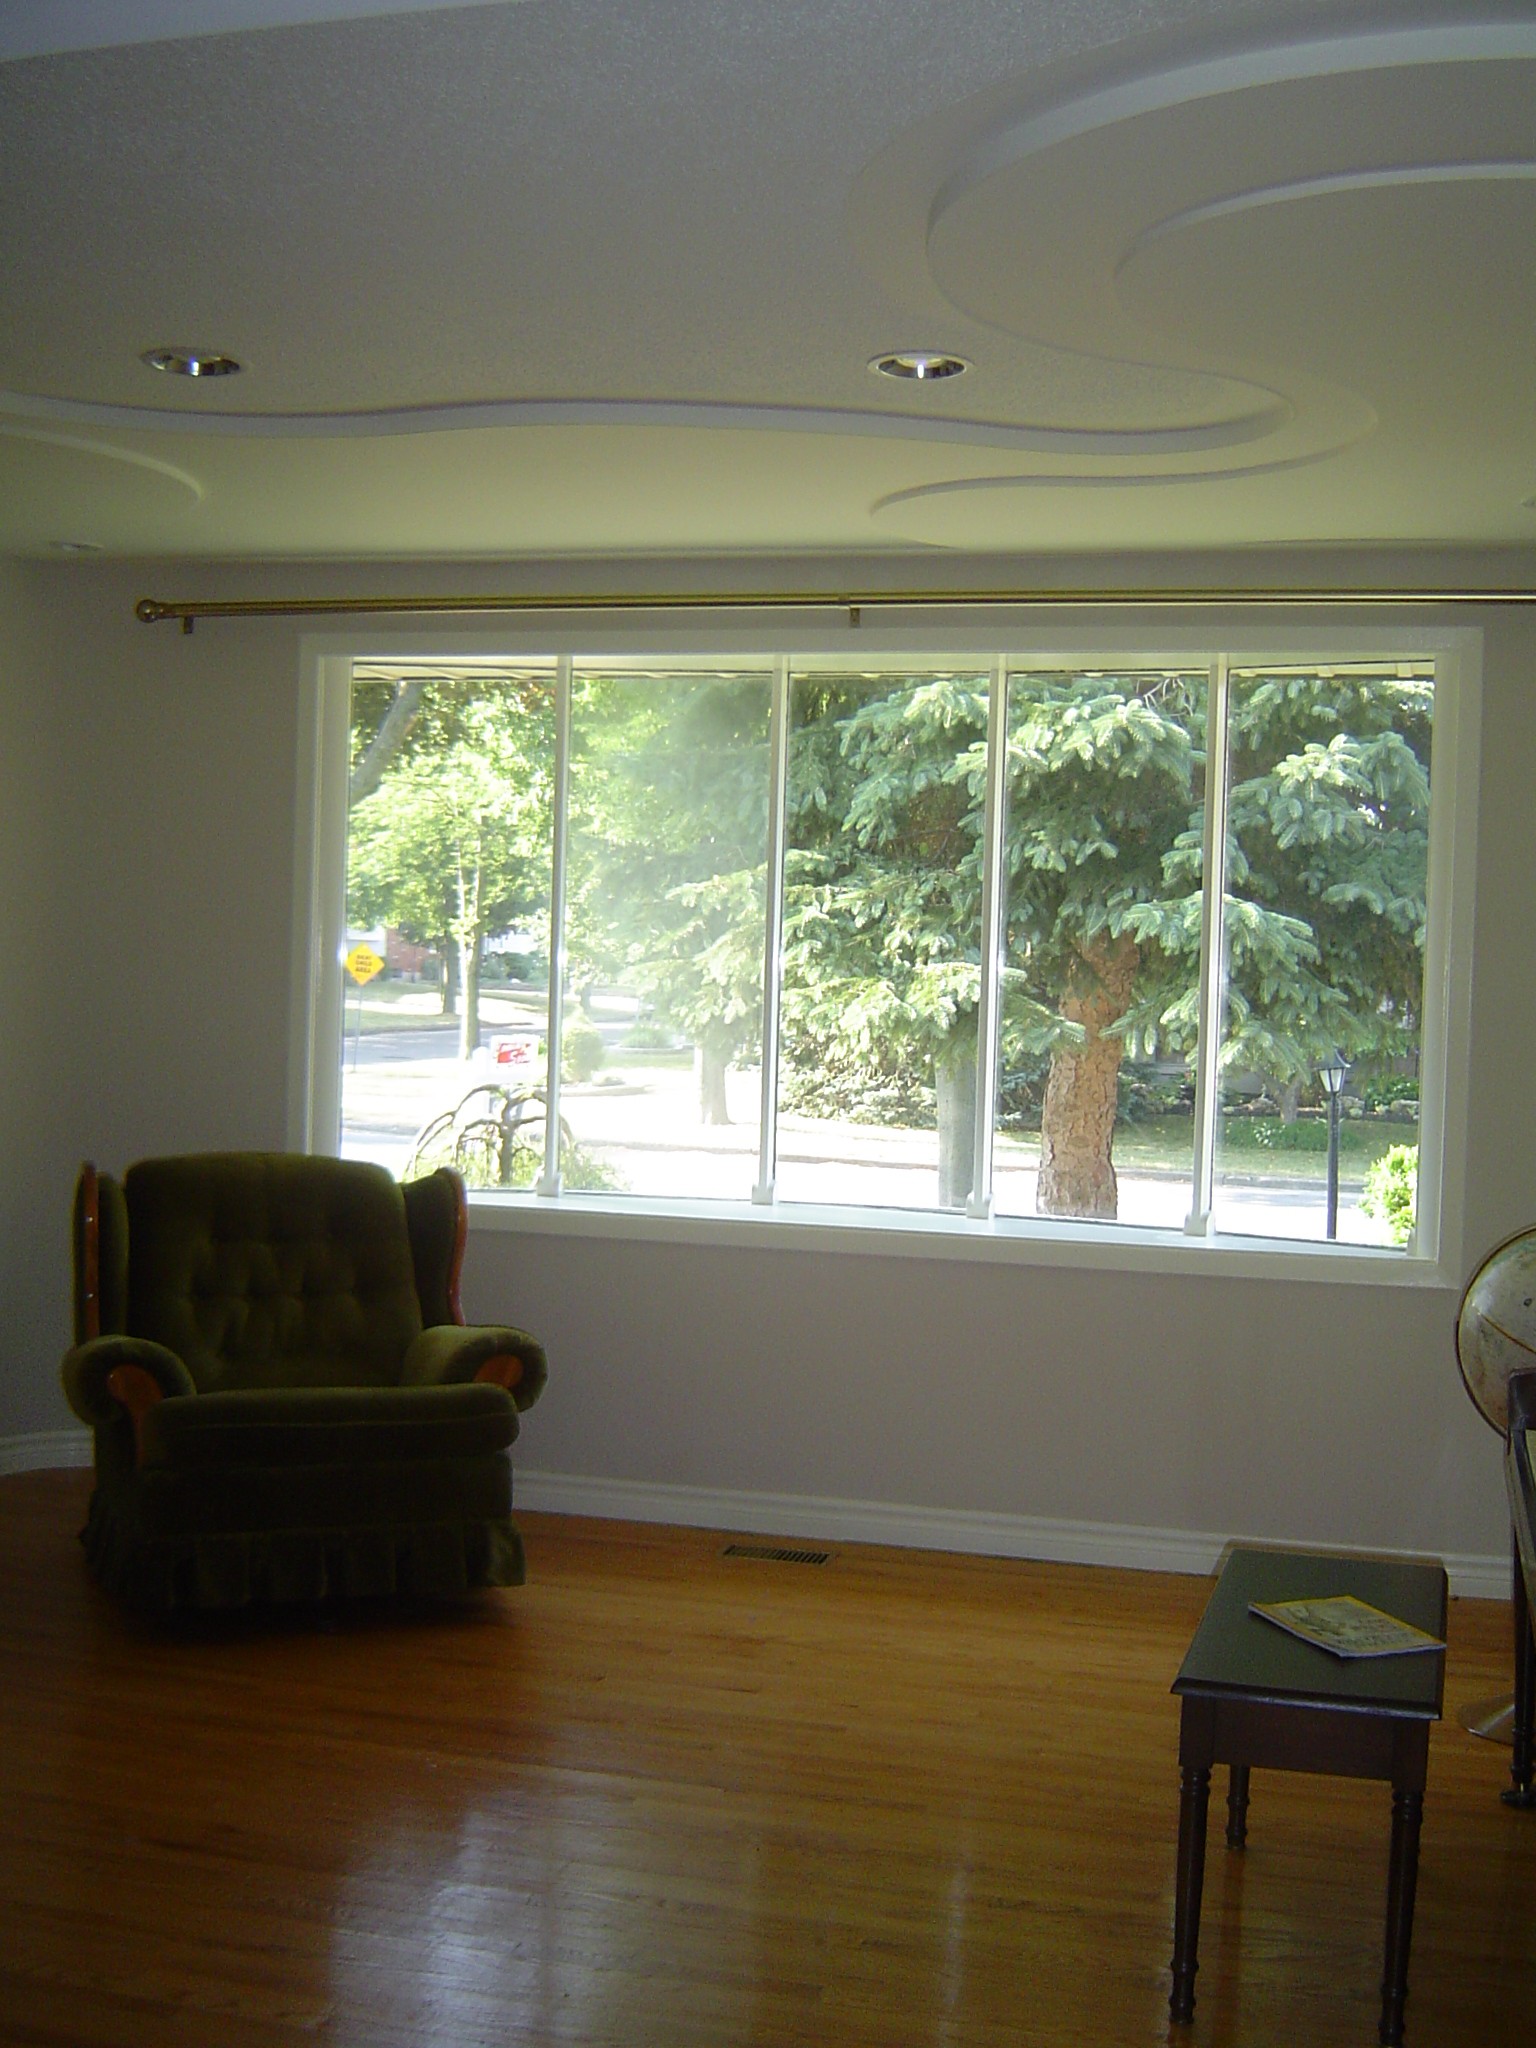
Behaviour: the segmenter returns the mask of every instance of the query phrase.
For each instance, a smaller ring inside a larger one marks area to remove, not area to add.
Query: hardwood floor
[[[1254,1772],[1248,1851],[1229,1855],[1213,1821],[1195,2025],[1168,2027],[1179,1715],[1168,1689],[1209,1591],[1208,1580],[844,1547],[824,1567],[727,1557],[719,1534],[526,1515],[530,1585],[437,1614],[364,1613],[151,1626],[123,1615],[89,1582],[75,1541],[89,1476],[71,1471],[0,1478],[0,2042],[63,2048],[477,2048],[477,2043],[794,2048],[1097,2048],[1144,2042],[1318,2048],[1375,2041],[1390,1795],[1384,1786]],[[1506,1607],[1453,1602],[1446,1720],[1433,1732],[1407,2038],[1437,2048],[1527,2043],[1536,2015],[1536,1817],[1499,1804],[1509,1753],[1465,1734],[1459,1711],[1509,1685]]]

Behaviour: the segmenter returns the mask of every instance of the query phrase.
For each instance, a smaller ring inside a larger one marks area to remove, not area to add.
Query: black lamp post
[[[1319,1067],[1318,1078],[1328,1105],[1329,1124],[1328,1147],[1326,1233],[1328,1241],[1337,1238],[1339,1177],[1339,1136],[1342,1092],[1350,1069],[1347,1061],[1336,1049],[1327,1062]]]

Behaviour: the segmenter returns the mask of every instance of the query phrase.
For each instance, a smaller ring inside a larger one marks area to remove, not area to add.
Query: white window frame
[[[554,657],[568,684],[573,662],[712,657],[774,671],[781,678],[800,659],[908,669],[961,657],[990,666],[995,726],[1009,669],[1254,666],[1391,657],[1435,663],[1435,701],[1421,1072],[1420,1166],[1415,1237],[1405,1250],[1222,1234],[1210,1225],[1209,1147],[1198,1148],[1186,1233],[1057,1218],[997,1217],[977,1191],[963,1213],[774,1203],[771,1116],[765,1114],[757,1184],[747,1202],[560,1193],[551,1161],[531,1192],[472,1194],[472,1228],[663,1241],[805,1249],[1154,1272],[1201,1272],[1416,1287],[1458,1285],[1463,1266],[1462,1221],[1481,704],[1482,634],[1475,626],[1429,626],[1389,609],[1333,625],[1309,613],[1246,612],[1236,599],[1230,609],[1135,625],[1085,607],[1072,626],[1004,612],[957,611],[907,628],[793,626],[791,618],[704,632],[687,613],[632,629],[594,628],[590,619],[534,630],[515,620],[489,633],[366,630],[304,637],[301,648],[296,871],[288,1138],[296,1150],[334,1151],[340,1126],[347,793],[352,668],[356,662],[476,662]],[[977,1187],[987,1187],[995,1120],[991,1089],[978,1090]],[[982,908],[984,983],[999,910],[990,863]],[[996,988],[983,985],[981,1053],[996,1033]],[[988,821],[1002,804],[1002,749],[992,748]],[[783,719],[770,747],[777,774],[772,815],[782,811]],[[776,952],[778,931],[771,883],[766,949]],[[1202,1005],[1215,999],[1210,965],[1202,969]],[[764,1050],[764,1111],[775,1068]]]

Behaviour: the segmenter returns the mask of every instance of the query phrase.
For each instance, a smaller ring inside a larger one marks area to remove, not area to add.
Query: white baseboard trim
[[[34,1433],[0,1438],[0,1475],[43,1469],[89,1467],[92,1461],[92,1440],[89,1432],[81,1427],[67,1430]]]
[[[1234,1536],[1220,1534],[783,1494],[713,1489],[518,1469],[515,1476],[516,1504],[533,1511],[718,1529],[804,1542],[851,1542],[1042,1561],[1209,1575]],[[93,1456],[90,1435],[84,1428],[0,1438],[0,1475],[40,1469],[87,1467]],[[1444,1558],[1453,1593],[1467,1598],[1508,1598],[1510,1565],[1506,1557],[1459,1553]],[[1350,1546],[1320,1543],[1315,1546],[1348,1552]]]
[[[1032,1560],[1209,1575],[1230,1543],[1242,1536],[801,1496],[711,1489],[545,1472],[516,1468],[515,1504],[532,1511],[720,1529],[804,1543],[853,1542]],[[1444,1557],[1452,1592],[1462,1597],[1508,1599],[1510,1566],[1506,1557],[1461,1554]],[[1351,1546],[1299,1543],[1287,1547],[1349,1550]],[[1412,1554],[1371,1550],[1372,1556]],[[1252,1538],[1261,1547],[1270,1539]]]

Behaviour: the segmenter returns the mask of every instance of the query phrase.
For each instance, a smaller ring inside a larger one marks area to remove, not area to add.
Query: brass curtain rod
[[[172,601],[143,597],[134,608],[137,619],[148,625],[177,619],[188,634],[198,619],[340,617],[399,615],[797,610],[844,611],[856,627],[865,611],[952,608],[1080,609],[1279,608],[1372,608],[1454,606],[1499,607],[1536,605],[1536,588],[1296,589],[1217,590],[1207,589],[1086,589],[897,591],[839,594],[829,592],[618,594],[370,597]]]

